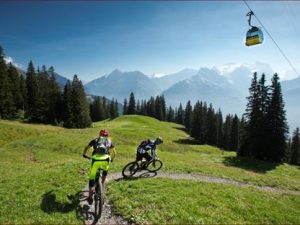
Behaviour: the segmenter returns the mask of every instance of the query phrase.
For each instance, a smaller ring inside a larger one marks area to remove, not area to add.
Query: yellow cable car
[[[251,25],[251,16],[255,14],[251,11],[246,15],[249,16],[248,22],[251,27],[248,31],[246,35],[246,40],[245,44],[246,46],[250,46],[258,44],[261,44],[263,41],[264,40],[263,33],[260,28],[256,27]]]

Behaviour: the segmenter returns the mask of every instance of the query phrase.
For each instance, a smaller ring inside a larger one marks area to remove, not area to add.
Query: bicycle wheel
[[[130,177],[134,175],[137,171],[139,168],[139,166],[137,162],[131,162],[129,163],[124,167],[122,171],[122,175],[125,177]]]
[[[95,221],[93,222],[97,222],[101,217],[104,200],[103,195],[102,183],[99,182],[99,179],[97,179],[96,184],[94,196],[94,205]]]
[[[153,160],[148,164],[147,169],[147,170],[151,172],[155,172],[159,170],[163,165],[162,161],[158,160]]]

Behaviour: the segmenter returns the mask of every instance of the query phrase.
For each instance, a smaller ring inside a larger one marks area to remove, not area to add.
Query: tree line
[[[285,114],[284,103],[278,74],[274,74],[271,80],[271,85],[266,85],[266,81],[264,73],[258,80],[257,73],[254,73],[249,90],[248,102],[246,107],[246,111],[240,120],[237,115],[226,114],[224,121],[220,108],[216,111],[210,103],[209,106],[206,102],[198,101],[192,106],[189,100],[184,109],[181,103],[175,110],[172,106],[166,107],[166,102],[163,95],[161,96],[152,97],[148,100],[136,101],[132,91],[128,100],[124,98],[123,110],[123,114],[137,114],[150,116],[163,121],[173,122],[184,125],[188,133],[201,144],[207,144],[215,146],[225,150],[237,151],[237,155],[245,157],[274,162],[285,162],[297,165],[300,165],[300,158],[299,127],[294,132],[291,139],[288,142],[288,128]]]
[[[75,73],[72,81],[68,80],[64,87],[60,87],[56,80],[55,75],[54,66],[47,69],[45,65],[36,70],[32,61],[29,62],[27,70],[24,74],[10,63],[7,65],[4,59],[4,52],[0,45],[0,78],[1,82],[0,87],[0,118],[7,119],[22,119],[32,123],[40,123],[57,125],[61,125],[67,128],[80,128],[89,127],[92,121],[98,121],[109,118],[114,118],[119,116],[117,100],[108,101],[105,97],[92,96],[88,102],[83,85]]]
[[[188,133],[200,144],[207,144],[216,146],[225,150],[231,150],[238,151],[239,135],[239,118],[235,115],[227,115],[225,121],[223,121],[222,113],[220,109],[216,112],[212,105],[212,104],[207,105],[207,103],[199,101],[193,106],[189,100],[184,109],[181,103],[178,107],[173,108],[172,106],[166,107],[166,102],[163,95],[149,98],[148,100],[135,100],[134,94],[131,92],[128,101],[125,97],[123,107],[123,114],[138,114],[153,117],[159,120],[164,121],[173,122],[184,125]]]
[[[270,86],[266,85],[265,74],[258,78],[256,73],[254,73],[249,90],[248,102],[245,113],[240,120],[236,115],[226,115],[224,120],[220,109],[215,110],[212,105],[205,102],[199,101],[192,106],[189,100],[184,108],[181,103],[178,107],[166,107],[166,102],[163,95],[152,97],[148,100],[135,100],[134,94],[130,93],[129,100],[124,99],[123,108],[123,114],[138,114],[153,117],[159,120],[173,122],[184,125],[188,133],[200,144],[206,144],[213,145],[225,150],[237,151],[237,155],[252,158],[277,162],[286,162],[300,166],[299,127],[294,131],[290,140],[288,140],[288,129],[286,120],[282,93],[278,75],[274,74]],[[30,60],[25,76],[14,65],[5,63],[3,50],[0,45],[0,118],[7,119],[22,119],[32,123],[41,123],[59,125],[69,128],[80,128],[89,127],[92,122],[110,118],[119,117],[118,100],[108,100],[104,97],[94,96],[88,101],[82,83],[75,73],[72,81],[68,80],[62,89],[56,81],[54,67],[47,69],[46,66],[36,69]]]
[[[48,69],[43,65],[41,68],[35,69],[33,62],[30,60],[25,76],[16,68],[11,63],[7,65],[4,59],[4,55],[2,47],[0,45],[0,78],[1,82],[0,87],[0,118],[7,119],[23,119],[31,123],[37,123],[52,124],[56,125],[61,124],[65,127],[72,128],[81,128],[91,126],[91,121],[89,109],[89,105],[86,98],[83,86],[77,75],[74,75],[73,80],[67,82],[62,90],[56,80],[53,66]]]

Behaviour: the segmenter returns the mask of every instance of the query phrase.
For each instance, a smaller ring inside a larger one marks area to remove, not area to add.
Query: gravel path
[[[171,179],[190,180],[202,182],[215,183],[219,183],[233,185],[241,187],[251,187],[255,188],[259,190],[270,192],[291,194],[300,196],[300,191],[286,190],[281,189],[267,186],[259,186],[243,182],[231,180],[230,179],[208,176],[201,175],[195,174],[177,173],[165,172],[160,171],[157,173],[152,173],[143,171],[141,172],[137,172],[134,176],[134,178],[166,178]],[[85,224],[109,224],[128,225],[133,223],[127,221],[120,216],[115,214],[112,207],[107,198],[105,199],[103,212],[100,220],[95,223],[93,220],[93,206],[87,203],[86,199],[88,192],[88,187],[84,188],[83,193],[84,197],[81,199],[80,204],[82,208],[82,214],[84,218]],[[120,180],[124,179],[120,173],[108,174],[108,182],[114,180]]]

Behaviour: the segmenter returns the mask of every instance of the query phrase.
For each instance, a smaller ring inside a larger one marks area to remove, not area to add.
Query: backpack
[[[143,148],[144,149],[146,147],[150,140],[148,139],[149,140],[144,140],[139,144],[138,148]]]
[[[107,138],[103,137],[99,137],[101,138],[96,139],[95,143],[94,154],[107,154],[108,152],[108,148],[107,146],[108,142]]]

